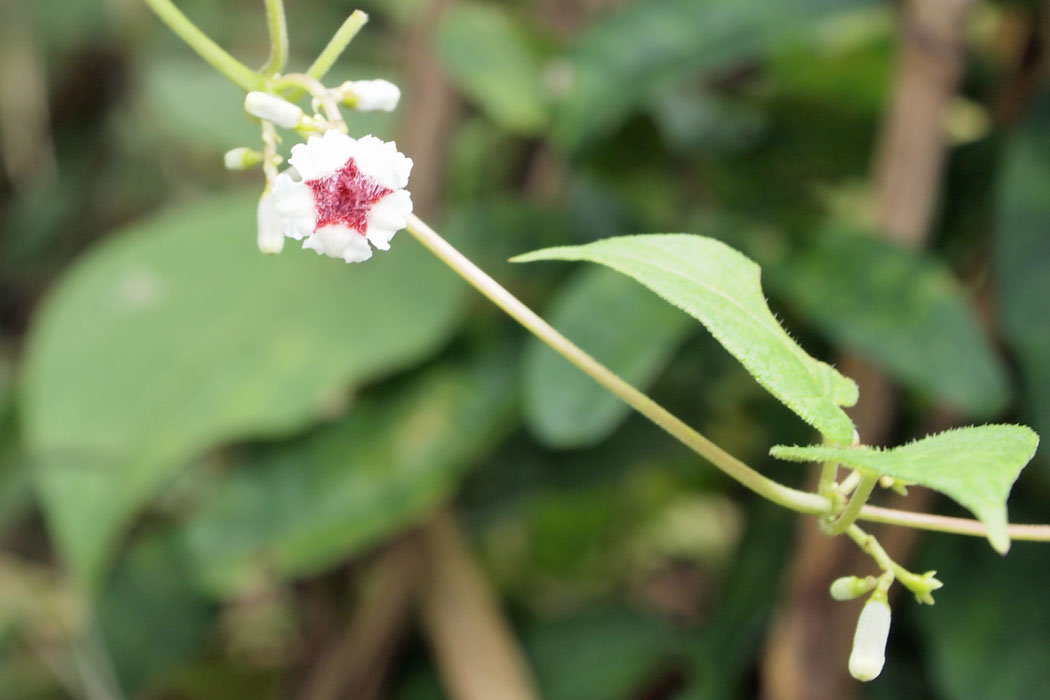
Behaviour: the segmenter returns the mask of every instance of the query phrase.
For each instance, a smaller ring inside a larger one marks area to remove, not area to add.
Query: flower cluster
[[[302,241],[305,248],[350,262],[360,262],[372,257],[372,248],[388,250],[392,236],[407,225],[407,218],[412,210],[412,200],[406,188],[413,161],[397,151],[395,144],[369,135],[356,140],[334,129],[320,136],[310,136],[307,143],[294,146],[289,161],[293,169],[277,176],[272,192],[260,202],[259,219],[260,248],[267,252],[274,246],[266,245],[278,229],[284,236]]]
[[[224,161],[229,168],[238,169],[262,162],[267,169],[267,188],[257,207],[258,245],[263,253],[280,253],[285,237],[301,241],[304,248],[349,262],[360,262],[371,258],[373,248],[387,251],[394,233],[407,226],[413,203],[406,188],[413,162],[398,151],[394,142],[385,142],[371,135],[353,138],[345,133],[345,124],[338,115],[337,102],[361,111],[392,110],[400,99],[400,89],[383,79],[345,82],[334,90],[314,91],[315,106],[324,105],[326,116],[308,116],[299,106],[270,93],[250,91],[245,100],[246,111],[264,122],[264,136],[279,127],[310,134],[306,142],[292,146],[288,169],[277,174],[276,136],[269,137],[266,154],[242,148],[228,152]]]

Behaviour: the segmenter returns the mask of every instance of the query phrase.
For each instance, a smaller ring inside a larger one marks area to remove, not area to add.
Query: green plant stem
[[[417,217],[410,215],[407,229],[426,247],[494,303],[560,354],[588,375],[673,436],[745,486],[771,501],[790,509],[812,514],[823,514],[829,508],[827,499],[812,493],[792,489],[764,476],[723,450],[597,361],[561,334],[474,264]]]
[[[261,89],[264,85],[264,79],[224,50],[194,24],[169,0],[144,0],[162,21],[206,61],[226,77],[246,91]]]
[[[491,301],[544,342],[591,377],[681,442],[751,490],[781,506],[807,514],[827,515],[834,506],[830,500],[817,494],[796,490],[769,479],[726,452],[650,399],[571,342],[464,256],[417,216],[409,215],[407,230],[430,251]],[[856,518],[921,529],[974,536],[986,536],[987,530],[982,523],[972,520],[896,510],[864,505]],[[1008,530],[1012,539],[1050,542],[1050,525],[1011,525]]]
[[[837,477],[838,469],[838,464],[835,462],[826,462],[822,464],[818,488],[818,493],[823,496],[831,498],[832,491]]]
[[[368,20],[368,15],[360,10],[355,10],[344,22],[305,73],[315,79],[320,80],[324,77],[348,45]]]
[[[856,542],[864,552],[872,556],[881,569],[892,574],[896,580],[913,592],[923,587],[923,578],[912,573],[893,560],[884,549],[875,537],[865,532],[854,524],[845,529],[848,536]]]
[[[287,64],[288,54],[288,38],[284,4],[283,0],[264,0],[266,9],[268,30],[270,39],[270,54],[266,63],[260,71],[263,76],[270,77],[277,74],[283,70]]]
[[[847,529],[853,525],[878,482],[879,474],[871,473],[862,476],[859,484],[856,488],[844,510],[832,521],[823,526],[823,530],[826,534],[834,536],[844,533]]]
[[[896,525],[938,532],[980,537],[987,537],[987,529],[984,524],[976,520],[917,512],[903,511],[865,504],[857,518],[871,522]],[[1016,541],[1050,542],[1050,525],[1034,524],[1010,524],[1007,529],[1010,539]]]

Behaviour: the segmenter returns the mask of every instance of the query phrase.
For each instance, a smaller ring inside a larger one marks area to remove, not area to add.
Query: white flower
[[[855,678],[862,681],[871,681],[880,674],[885,662],[885,648],[887,643],[891,619],[891,611],[884,594],[875,593],[866,603],[860,615],[855,633],[853,646],[848,666],[850,674]]]
[[[251,91],[245,96],[244,108],[250,114],[260,119],[271,122],[281,128],[290,129],[297,127],[304,115],[301,108],[292,103],[270,94],[258,91]]]
[[[283,248],[284,238],[282,228],[282,221],[275,208],[274,195],[268,191],[260,199],[257,210],[257,243],[261,252],[268,254],[279,254]]]
[[[372,256],[371,245],[381,250],[388,250],[390,240],[397,231],[405,227],[412,208],[411,195],[405,190],[413,161],[399,152],[393,142],[384,142],[370,135],[356,140],[339,131],[328,131],[322,136],[311,136],[307,143],[294,146],[289,161],[300,179],[296,180],[287,171],[276,178],[273,194],[276,210],[281,219],[284,235],[303,241],[303,247],[350,262],[360,262]]]
[[[402,92],[394,83],[381,79],[373,80],[349,81],[342,84],[338,89],[343,101],[360,111],[391,111],[396,108]]]

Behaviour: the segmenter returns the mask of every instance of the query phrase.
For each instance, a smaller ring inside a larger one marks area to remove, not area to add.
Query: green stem
[[[838,463],[834,462],[823,462],[821,469],[821,473],[818,486],[818,493],[823,496],[831,498],[834,485],[837,477],[838,469]]]
[[[923,586],[923,578],[907,570],[892,559],[874,536],[867,533],[854,524],[845,530],[848,536],[856,542],[864,552],[870,555],[883,570],[890,573],[903,585],[913,591]]]
[[[407,230],[428,249],[491,301],[557,352],[609,390],[681,442],[751,490],[781,506],[807,514],[826,515],[831,511],[832,503],[820,495],[794,489],[767,478],[720,448],[598,362],[562,335],[458,251],[415,215],[409,215]],[[984,537],[988,532],[983,524],[973,520],[894,510],[864,504],[858,515],[859,519],[929,530]],[[1012,539],[1050,542],[1050,525],[1011,525],[1008,530]],[[860,529],[853,525],[846,533]]]
[[[270,54],[267,62],[260,71],[263,76],[270,77],[279,73],[286,67],[288,56],[288,35],[284,4],[283,0],[264,0],[266,8],[267,22],[270,40]]]
[[[589,376],[688,447],[751,490],[779,505],[805,513],[820,514],[827,512],[828,500],[815,494],[792,489],[766,477],[723,450],[597,361],[561,334],[474,264],[417,217],[410,215],[407,230],[440,259],[510,316]]]
[[[311,77],[320,80],[324,77],[354,37],[368,21],[368,15],[360,10],[355,10],[344,22],[305,73]]]
[[[859,485],[853,493],[845,509],[832,521],[821,528],[826,534],[834,536],[842,534],[853,525],[878,482],[879,475],[874,473],[862,475]]]
[[[264,83],[263,78],[228,53],[203,32],[191,21],[169,0],[144,0],[162,21],[206,61],[222,74],[247,92],[262,88]]]

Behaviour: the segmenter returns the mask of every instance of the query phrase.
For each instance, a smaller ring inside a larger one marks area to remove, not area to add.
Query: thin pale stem
[[[835,462],[826,462],[822,464],[820,478],[818,488],[818,493],[823,496],[831,498],[831,496],[838,472],[838,464]]]
[[[324,77],[355,36],[368,21],[368,15],[360,10],[355,10],[343,23],[316,59],[305,73],[318,81]]]
[[[549,346],[599,383],[688,447],[751,490],[779,505],[805,513],[822,514],[828,510],[829,502],[819,495],[790,488],[766,477],[726,452],[608,369],[561,334],[474,264],[417,217],[411,215],[407,228],[420,242],[479,291]]]
[[[832,509],[832,502],[820,495],[796,490],[769,479],[723,450],[601,364],[557,331],[463,255],[418,217],[410,214],[407,230],[428,249],[491,301],[566,359],[678,440],[748,488],[771,501],[787,508],[808,514],[827,515]],[[856,518],[860,519],[927,530],[985,537],[987,530],[979,521],[889,509],[865,504]],[[1010,525],[1008,531],[1011,539],[1050,542],[1050,525]]]
[[[854,524],[846,529],[846,534],[857,543],[863,551],[872,556],[881,569],[890,574],[903,585],[914,592],[922,588],[924,583],[921,577],[907,570],[891,558],[874,536],[867,533]]]
[[[853,525],[878,482],[879,476],[873,473],[863,475],[844,510],[832,521],[823,527],[825,533],[833,536],[841,534]]]
[[[880,523],[896,525],[931,531],[982,537],[987,536],[987,527],[982,523],[975,520],[892,509],[869,505],[865,505],[861,511],[857,519]],[[1011,540],[1017,541],[1050,542],[1050,525],[1034,524],[1014,524],[1008,526],[1008,533]]]
[[[266,8],[267,22],[270,40],[270,54],[266,63],[260,71],[263,76],[270,77],[277,74],[283,70],[287,64],[289,44],[284,4],[283,0],[264,0]]]
[[[262,88],[264,83],[263,78],[225,51],[191,21],[169,0],[144,0],[162,21],[206,61],[222,74],[247,92]]]

